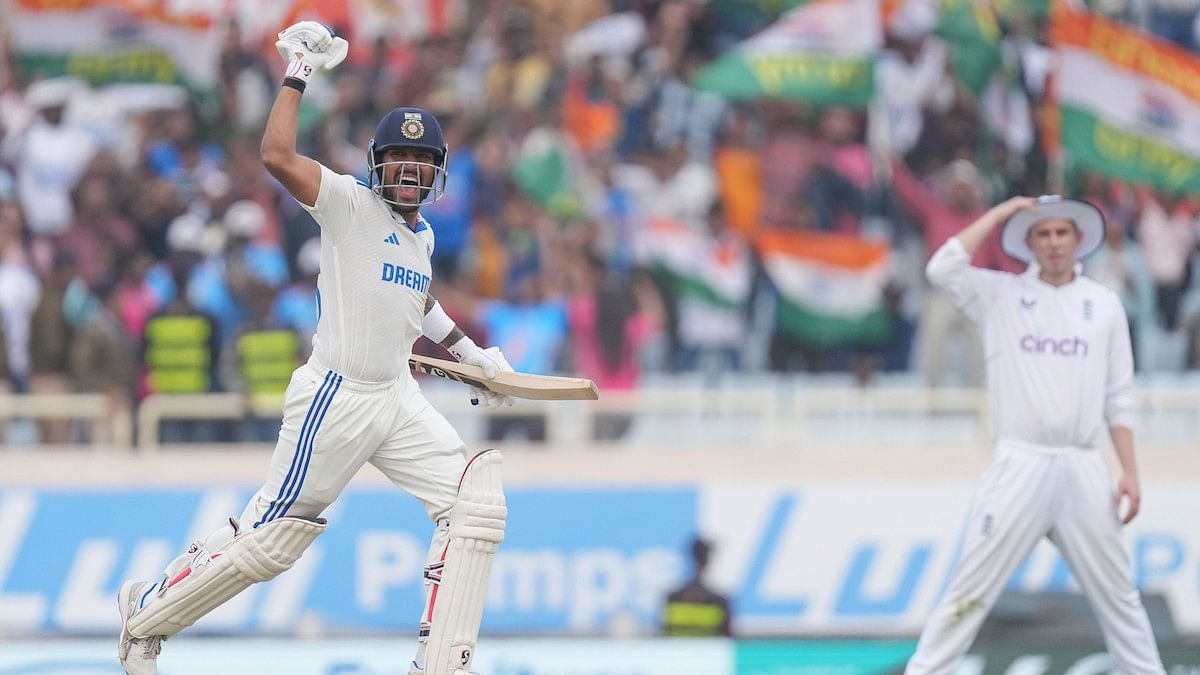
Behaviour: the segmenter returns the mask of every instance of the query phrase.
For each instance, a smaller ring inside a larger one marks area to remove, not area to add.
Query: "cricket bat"
[[[597,386],[589,379],[539,375],[513,372],[498,372],[493,380],[486,379],[480,367],[452,361],[413,354],[409,359],[409,366],[413,371],[445,378],[503,395],[532,400],[598,400]]]

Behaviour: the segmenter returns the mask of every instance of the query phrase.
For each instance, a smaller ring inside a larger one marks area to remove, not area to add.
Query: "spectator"
[[[774,106],[768,125],[769,139],[762,151],[762,165],[770,168],[763,173],[763,204],[761,218],[765,227],[783,229],[815,229],[831,231],[837,228],[837,223],[848,217],[855,219],[863,213],[864,204],[861,191],[852,183],[830,168],[826,145],[815,140],[802,119],[800,110],[785,106]]]
[[[206,143],[202,137],[196,111],[190,107],[168,111],[164,126],[165,138],[153,143],[147,150],[147,161],[153,171],[172,185],[179,199],[206,210],[216,201],[225,196],[232,186],[228,176],[223,169],[223,154],[218,145]]]
[[[731,622],[732,618],[731,603],[727,597],[711,589],[705,578],[712,553],[712,545],[704,539],[696,538],[691,542],[692,574],[689,580],[681,587],[669,593],[663,614],[662,627],[664,635],[683,637],[703,637],[732,636]]]
[[[220,358],[220,371],[223,388],[228,391],[240,391],[246,395],[248,409],[243,425],[242,440],[248,442],[270,442],[278,436],[281,423],[280,407],[293,372],[300,361],[300,343],[297,334],[272,319],[271,308],[275,300],[275,290],[264,280],[252,276],[247,281],[248,319],[240,324],[236,335],[222,347]]]
[[[193,306],[187,299],[188,268],[184,265],[175,265],[172,289],[178,288],[159,312],[146,323],[142,341],[143,346],[142,361],[145,366],[144,392],[158,394],[203,394],[215,390],[217,359],[217,344],[216,323]],[[207,419],[163,419],[158,430],[158,440],[164,443],[213,442],[218,440],[220,427]]]
[[[697,259],[704,261],[699,267],[700,277],[711,285],[700,287],[696,284],[679,284],[675,300],[677,341],[674,366],[679,370],[688,371],[699,369],[709,373],[740,370],[746,365],[743,353],[749,335],[750,319],[748,310],[753,284],[753,262],[750,248],[742,238],[730,229],[724,217],[724,210],[715,204],[707,219],[706,236],[701,239],[703,248],[695,252]]]
[[[759,228],[764,197],[764,165],[760,153],[766,132],[755,118],[753,109],[747,108],[729,116],[716,148],[713,162],[718,181],[720,201],[724,208],[729,226],[744,237],[751,238]]]
[[[617,184],[615,174],[617,157],[610,153],[602,153],[592,158],[592,166],[597,180],[585,210],[588,217],[595,221],[598,252],[606,258],[608,263],[617,273],[628,273],[634,262],[634,249],[638,231],[635,225],[636,211],[635,196],[628,187]]]
[[[129,413],[134,396],[139,367],[137,361],[138,351],[133,339],[125,330],[120,319],[121,306],[119,288],[117,282],[109,282],[94,291],[98,307],[82,325],[73,342],[69,361],[71,375],[76,391],[107,394],[110,408],[110,419],[120,413]]]
[[[1086,275],[1111,290],[1120,298],[1128,320],[1135,366],[1139,370],[1145,368],[1149,358],[1147,352],[1147,337],[1155,317],[1154,298],[1154,286],[1138,244],[1130,239],[1122,221],[1111,218],[1107,219],[1104,245],[1084,262]]]
[[[902,161],[893,161],[893,186],[897,196],[916,221],[925,244],[926,260],[952,235],[982,215],[989,201],[983,177],[972,162],[961,158],[943,167],[935,177],[935,190],[929,190],[916,179]],[[934,387],[942,385],[949,371],[950,345],[957,343],[965,367],[960,370],[965,376],[965,384],[980,387],[983,383],[983,353],[978,329],[954,304],[944,292],[929,287],[926,294],[918,329],[918,356],[925,372],[926,384]],[[994,269],[1012,270],[1016,263],[1001,253],[998,234],[993,232],[973,258],[977,265]]]
[[[516,371],[537,374],[552,374],[558,371],[559,360],[563,354],[567,338],[567,317],[565,304],[549,286],[545,273],[539,270],[520,274],[510,282],[509,297],[505,300],[492,300],[471,303],[464,314],[483,328],[492,344],[498,346]],[[488,418],[486,436],[490,440],[503,440],[513,431],[523,431],[529,440],[538,442],[546,440],[545,418],[540,414],[534,415],[493,415]]]
[[[617,167],[617,183],[632,193],[641,222],[656,217],[668,218],[698,228],[702,226],[716,196],[716,177],[710,162],[690,161],[686,143],[681,140],[666,149],[643,148],[631,163]]]
[[[6,370],[11,384],[16,391],[26,391],[31,369],[31,318],[38,304],[41,287],[31,265],[29,255],[24,243],[24,229],[20,211],[15,202],[0,195],[0,329],[4,336]]]
[[[319,237],[314,237],[305,242],[299,251],[296,263],[297,279],[279,293],[272,310],[273,322],[296,332],[300,339],[301,356],[304,360],[311,354],[313,338],[315,334],[321,311],[317,282],[320,268],[321,246]]]
[[[880,54],[875,67],[876,100],[872,104],[868,130],[870,147],[878,152],[903,156],[915,148],[923,132],[927,111],[938,113],[947,111],[955,101],[954,81],[946,76],[949,60],[948,49],[942,41],[929,36],[937,17],[926,15],[928,3],[907,2],[894,18],[890,29],[891,45]]]
[[[578,258],[569,266],[571,296],[567,308],[575,370],[582,376],[594,381],[601,391],[611,394],[627,393],[637,389],[641,377],[643,347],[657,330],[661,320],[662,309],[653,285],[640,274],[633,279],[612,273],[597,257],[578,254]],[[596,414],[592,435],[595,440],[618,440],[626,435],[634,419],[627,414]]]
[[[149,271],[154,263],[153,259],[145,251],[138,249],[123,255],[123,262],[119,264],[120,272],[118,283],[118,292],[121,311],[119,316],[127,333],[132,336],[141,336],[150,317],[160,309],[161,305],[160,297],[147,278]]]
[[[621,81],[625,62],[615,57],[607,59],[597,54],[592,56],[586,65],[569,73],[565,92],[563,113],[564,125],[582,152],[587,153],[604,152],[613,146],[621,134],[621,110],[618,102],[620,95],[618,88]]]
[[[442,197],[426,208],[428,221],[436,224],[437,240],[433,256],[434,277],[446,279],[455,276],[471,234],[472,220],[476,210],[477,192],[476,154],[465,125],[470,122],[456,114],[450,114],[434,111],[442,122],[449,151],[445,190]]]
[[[52,236],[62,233],[70,224],[73,213],[70,194],[96,151],[96,143],[88,133],[68,120],[68,107],[83,85],[76,80],[61,78],[34,82],[26,92],[25,103],[36,114],[28,129],[12,138],[15,146],[14,165],[19,167],[18,192],[22,207],[26,214],[30,233],[35,236]]]
[[[95,170],[84,175],[74,190],[75,218],[71,225],[56,241],[57,249],[70,253],[77,262],[80,276],[90,285],[96,286],[110,279],[118,270],[117,259],[135,250],[139,244],[139,236],[134,224],[119,212],[114,179]]]
[[[869,152],[862,141],[862,120],[858,113],[846,106],[830,106],[823,109],[818,116],[817,127],[822,154],[828,158],[830,169],[862,191],[868,190],[874,182],[874,170]],[[837,229],[857,231],[857,228],[841,227]]]
[[[248,200],[242,200],[229,206],[223,217],[224,232],[227,236],[224,253],[206,261],[197,268],[190,285],[191,300],[198,309],[217,318],[219,339],[224,344],[233,337],[241,323],[248,317],[249,285],[251,279],[261,280],[273,289],[279,289],[289,277],[286,260],[279,246],[255,240],[266,224],[266,214],[260,205]]]
[[[65,393],[72,390],[72,382],[69,373],[69,356],[75,331],[68,320],[66,306],[66,290],[77,277],[77,265],[70,253],[60,251],[55,255],[51,268],[42,274],[40,298],[31,318],[30,337],[30,366],[29,391],[33,393]],[[42,442],[49,444],[64,444],[70,441],[70,421],[65,419],[43,419],[40,426]]]
[[[1136,191],[1141,210],[1137,225],[1138,239],[1143,251],[1150,275],[1154,282],[1158,322],[1165,331],[1172,332],[1178,328],[1181,302],[1189,285],[1192,272],[1191,260],[1196,250],[1197,238],[1194,223],[1198,209],[1197,203],[1191,199],[1162,197],[1144,186]]]

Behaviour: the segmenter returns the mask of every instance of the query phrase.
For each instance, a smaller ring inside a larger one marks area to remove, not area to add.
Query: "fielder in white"
[[[1078,274],[1076,262],[1102,243],[1104,227],[1101,213],[1086,203],[1052,197],[1017,197],[997,205],[937,250],[926,269],[931,282],[944,289],[981,328],[996,443],[995,459],[983,476],[967,519],[961,554],[952,581],[926,625],[906,671],[907,675],[951,674],[970,647],[984,619],[1015,570],[1045,535],[1059,548],[1099,618],[1107,648],[1122,674],[1164,673],[1148,619],[1133,582],[1120,528],[1139,512],[1140,493],[1131,428],[1133,365],[1126,315],[1116,294]],[[1001,241],[1008,254],[1032,263],[1027,273],[1016,275],[971,267],[970,257],[994,228],[1006,222]],[[1123,473],[1114,492],[1109,473],[1095,446],[1105,432],[1111,437]]]
[[[365,185],[296,153],[297,115],[304,86],[317,69],[333,69],[346,55],[348,44],[316,22],[301,22],[280,33],[277,48],[288,63],[287,74],[270,114],[261,147],[264,166],[321,225],[321,270],[318,283],[319,320],[311,359],[295,371],[285,396],[282,427],[265,482],[240,515],[175,559],[159,579],[125,582],[118,597],[122,623],[118,658],[131,675],[154,673],[162,642],[255,582],[266,581],[289,569],[327,525],[320,516],[364,463],[370,462],[399,487],[419,499],[436,526],[425,572],[427,598],[415,658],[408,672],[444,675],[470,672],[491,562],[504,533],[506,514],[498,452],[485,450],[468,462],[463,442],[443,417],[428,405],[406,363],[413,343],[421,333],[447,347],[458,360],[482,367],[488,377],[510,368],[498,348],[481,349],[458,329],[429,293],[434,234],[418,208],[439,198],[445,187],[447,150],[438,121],[429,112],[411,107],[393,110],[380,121],[367,153],[369,180]],[[473,403],[499,404],[507,400],[489,392],[472,390]]]

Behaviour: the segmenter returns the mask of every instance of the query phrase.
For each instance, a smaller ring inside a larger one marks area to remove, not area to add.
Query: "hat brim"
[[[1038,203],[1031,209],[1022,210],[1011,217],[1006,223],[1002,233],[1001,244],[1003,249],[1008,255],[1025,262],[1032,262],[1035,257],[1026,242],[1029,230],[1038,223],[1050,219],[1065,219],[1074,222],[1081,235],[1081,240],[1073,254],[1074,260],[1081,260],[1096,250],[1103,243],[1105,234],[1105,223],[1102,213],[1094,206],[1087,202],[1051,196],[1039,198]]]

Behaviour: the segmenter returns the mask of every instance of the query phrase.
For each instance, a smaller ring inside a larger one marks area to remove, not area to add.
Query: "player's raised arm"
[[[260,151],[264,166],[300,203],[312,207],[317,200],[321,179],[320,166],[314,160],[296,153],[297,122],[301,96],[310,78],[318,69],[329,70],[339,64],[346,56],[348,44],[343,38],[335,37],[327,27],[313,21],[302,21],[280,32],[275,46],[288,65],[283,84],[270,112]]]

